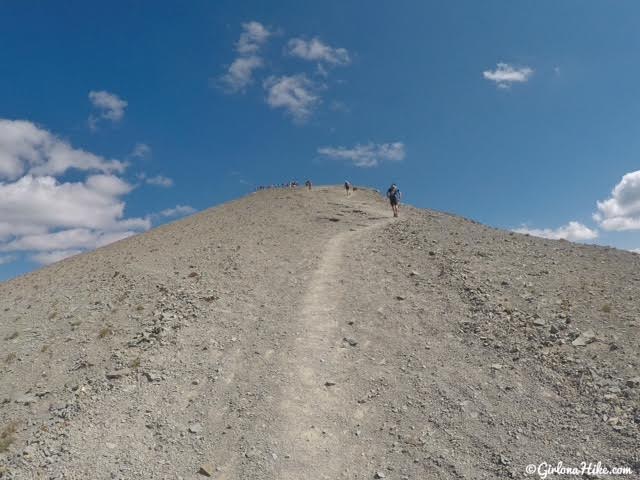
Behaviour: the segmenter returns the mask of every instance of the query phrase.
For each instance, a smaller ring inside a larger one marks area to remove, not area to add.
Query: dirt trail
[[[387,219],[370,226],[336,234],[326,245],[321,261],[311,280],[303,301],[299,322],[299,333],[294,350],[285,369],[289,374],[281,405],[283,430],[280,434],[284,449],[290,452],[291,461],[283,463],[276,478],[287,479],[303,478],[313,472],[315,478],[336,478],[342,465],[349,457],[344,438],[348,434],[343,419],[352,413],[347,399],[352,397],[347,385],[338,382],[343,370],[342,359],[335,353],[339,343],[339,323],[344,317],[338,310],[345,294],[341,275],[348,274],[341,269],[344,246],[373,228],[380,228],[389,223]]]

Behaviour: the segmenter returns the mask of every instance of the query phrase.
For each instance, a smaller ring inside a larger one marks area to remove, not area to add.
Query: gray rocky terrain
[[[340,187],[313,190],[267,190],[0,284],[0,479],[487,479],[526,478],[525,465],[544,462],[577,466],[583,461],[631,468],[637,473],[618,478],[640,478],[640,255],[613,249],[535,238],[490,228],[453,215],[403,206],[398,220],[376,192],[359,189],[347,198]]]

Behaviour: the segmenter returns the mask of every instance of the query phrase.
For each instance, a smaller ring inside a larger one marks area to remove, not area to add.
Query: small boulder
[[[593,330],[589,329],[581,333],[577,338],[572,341],[572,346],[585,346],[591,343],[596,340],[596,335]]]
[[[208,477],[212,477],[214,473],[214,467],[210,464],[203,464],[205,465],[201,465],[198,471],[198,474]]]

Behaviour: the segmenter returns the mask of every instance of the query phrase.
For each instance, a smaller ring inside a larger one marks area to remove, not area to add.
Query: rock
[[[131,373],[131,370],[127,368],[123,369],[109,372],[106,373],[106,378],[109,379],[118,379],[122,377],[127,376]]]
[[[323,384],[327,387],[333,386],[336,385],[336,382],[332,381],[327,381]]]
[[[629,387],[634,388],[640,386],[640,376],[629,379],[629,380],[626,381],[626,385]]]
[[[421,275],[419,273],[415,271],[411,271],[410,274],[410,276],[417,276]]]
[[[344,336],[343,341],[347,343],[351,346],[354,347],[358,345],[358,342],[354,339],[349,337],[345,337]]]
[[[203,429],[202,425],[198,423],[197,423],[189,426],[189,432],[194,433],[201,433]]]
[[[374,478],[377,479],[381,479],[385,478],[385,474],[383,472],[379,471],[375,473]]]
[[[593,330],[589,329],[579,335],[572,343],[573,346],[584,346],[595,341],[596,335]]]
[[[146,377],[149,382],[158,382],[162,380],[161,374],[160,376],[159,374],[152,372],[144,372],[144,376]]]
[[[214,473],[215,469],[214,468],[211,464],[204,464],[198,469],[198,474],[208,477],[212,477]]]
[[[494,363],[496,364],[492,364],[491,367],[492,370],[500,370],[504,367],[503,366],[502,364]]]
[[[396,298],[397,300],[402,301],[406,299],[406,296],[401,295],[397,295]]]
[[[536,318],[535,320],[534,318],[533,324],[537,326],[545,326],[546,324],[545,320],[540,318]]]

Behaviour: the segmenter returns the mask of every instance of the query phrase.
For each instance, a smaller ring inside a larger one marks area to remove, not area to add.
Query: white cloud
[[[167,188],[173,186],[174,183],[172,179],[161,175],[155,175],[157,176],[145,178],[145,182],[148,184]]]
[[[44,265],[48,265],[62,260],[78,254],[83,253],[83,250],[74,249],[70,250],[63,250],[47,252],[41,252],[31,255],[30,254],[30,259],[36,262]]]
[[[631,249],[630,251],[637,254],[640,254],[640,248],[635,248],[637,249]]]
[[[121,196],[130,192],[133,188],[131,185],[117,177],[112,175],[93,175],[88,177],[85,183],[88,188],[98,193],[100,193],[108,197],[114,197]]]
[[[173,208],[166,209],[162,211],[157,215],[164,217],[172,217],[183,216],[191,214],[196,212],[196,209],[190,206],[184,205],[177,205]]]
[[[123,215],[125,203],[117,198],[124,193],[124,182],[120,182],[94,178],[89,182],[60,183],[53,177],[35,177],[28,175],[13,183],[0,184],[0,216],[5,224],[28,225],[33,228],[72,228],[79,227],[103,229],[118,229]]]
[[[272,108],[281,108],[292,117],[296,123],[302,123],[307,120],[320,100],[319,96],[314,93],[318,87],[311,82],[304,74],[294,75],[295,76],[270,77],[262,84],[267,91],[266,103]]]
[[[96,128],[98,123],[99,119],[104,119],[113,122],[118,122],[123,118],[128,102],[122,99],[115,94],[105,91],[90,91],[88,96],[94,108],[98,110],[98,116],[92,115],[88,118],[89,125],[92,130]]]
[[[263,60],[258,54],[260,50],[272,34],[268,29],[258,22],[252,21],[247,23],[242,24],[243,31],[236,45],[236,51],[238,55],[231,64],[225,74],[220,77],[219,81],[222,89],[228,93],[235,93],[243,91],[253,82],[253,74],[255,70],[261,68],[264,64]]]
[[[152,150],[150,146],[144,143],[136,143],[129,157],[140,158],[146,158],[151,156]]]
[[[378,144],[370,143],[363,145],[358,144],[351,148],[341,147],[323,147],[318,149],[318,153],[332,159],[344,160],[352,162],[355,166],[362,167],[374,167],[383,162],[389,161],[393,162],[402,161],[405,157],[405,148],[404,143],[400,142]]]
[[[0,265],[6,264],[14,262],[17,258],[16,256],[12,255],[2,255],[4,256],[0,256]]]
[[[151,177],[147,176],[147,173],[141,172],[136,175],[138,179],[142,181],[147,184],[157,186],[168,188],[168,187],[172,187],[174,183],[173,179],[166,177],[162,175],[158,175]]]
[[[580,223],[575,221],[570,221],[569,223],[556,229],[531,229],[527,227],[522,227],[514,230],[515,232],[550,239],[565,239],[571,241],[578,241],[591,240],[598,237],[598,231],[591,229]]]
[[[598,210],[593,216],[600,226],[606,230],[613,230],[617,231],[628,230],[635,230],[640,229],[640,170],[624,174],[621,180],[612,190],[610,198],[597,203]]]
[[[12,241],[0,247],[0,250],[7,252],[16,251],[50,251],[54,250],[58,251],[74,249],[92,249],[112,243],[135,234],[133,231],[111,232],[98,231],[82,228],[76,228],[50,233],[35,235],[28,235]]]
[[[257,56],[249,56],[247,57],[237,57],[230,66],[226,74],[221,77],[221,82],[224,89],[229,93],[234,93],[240,91],[242,91],[253,82],[253,71],[263,66],[263,62],[261,58]]]
[[[134,187],[115,174],[125,171],[126,165],[116,160],[108,161],[101,157],[73,147],[47,131],[25,121],[13,121],[0,119],[0,252],[31,252],[35,261],[48,263],[66,256],[95,248],[150,228],[151,218],[124,218],[125,203],[123,199]],[[65,174],[70,169],[84,171],[87,177],[74,181],[62,181],[55,177]]]
[[[517,68],[505,63],[498,63],[496,69],[492,71],[489,70],[482,72],[485,79],[495,82],[498,88],[509,88],[514,83],[526,83],[534,72],[530,67],[523,67]]]
[[[28,121],[0,119],[0,179],[14,180],[26,173],[34,175],[60,175],[70,169],[102,171],[106,173],[123,172],[126,165],[118,160],[108,160],[83,150],[74,148],[64,141],[47,131]]]
[[[236,51],[240,54],[244,55],[256,53],[266,42],[272,34],[269,30],[260,23],[256,21],[250,21],[252,22],[242,23],[243,31],[236,45]]]
[[[313,38],[309,41],[298,38],[293,38],[288,42],[287,49],[288,54],[305,60],[323,62],[336,66],[349,64],[351,60],[348,51],[343,48],[332,48],[317,38]]]

